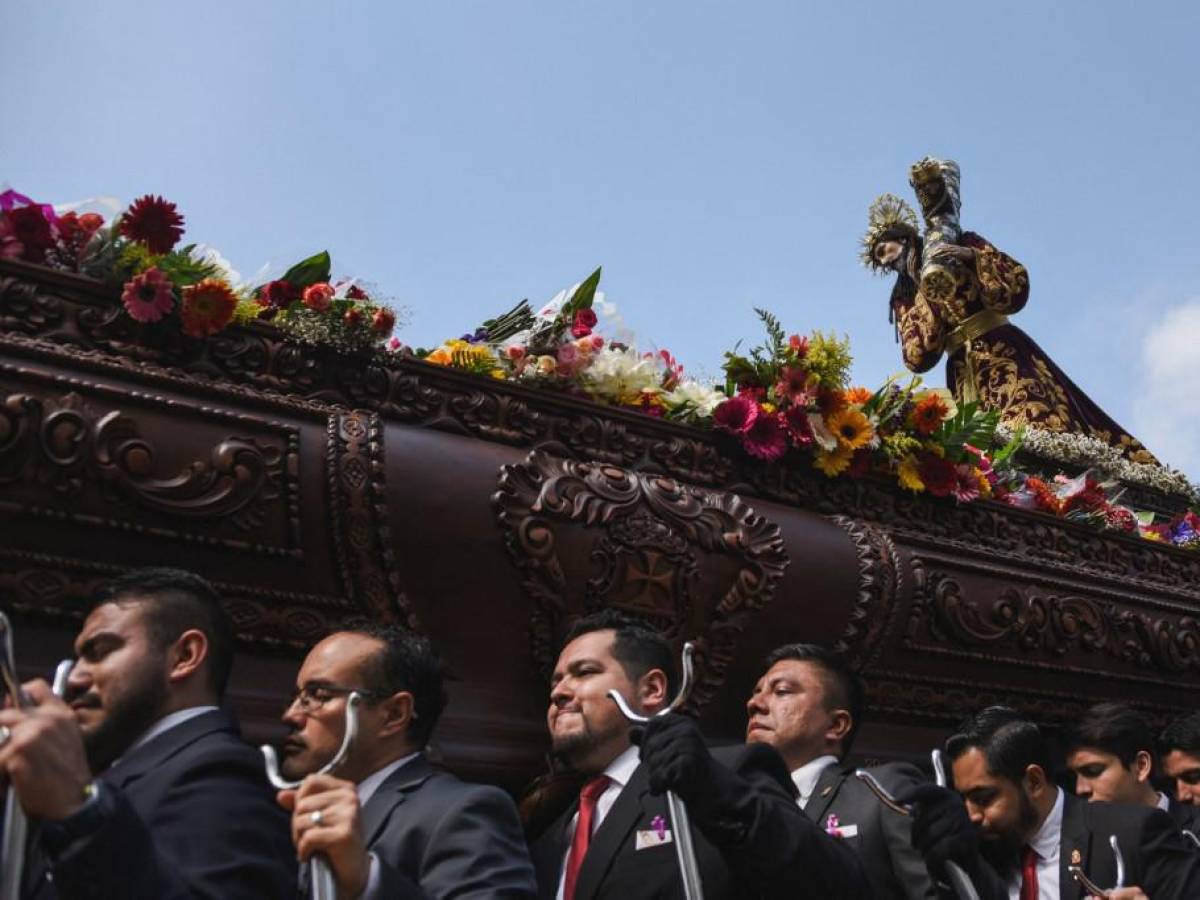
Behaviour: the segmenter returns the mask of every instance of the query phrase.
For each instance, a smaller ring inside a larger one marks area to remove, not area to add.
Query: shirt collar
[[[388,777],[402,766],[416,758],[421,751],[416,751],[389,763],[362,779],[356,787],[360,807],[364,806]]]
[[[639,754],[639,748],[635,746],[630,746],[613,760],[602,773],[621,788],[627,784],[640,763]]]
[[[1158,791],[1156,805],[1158,809],[1169,812],[1170,810],[1170,800],[1168,796],[1161,792]]]
[[[205,705],[179,710],[168,714],[160,719],[138,738],[121,756],[126,756],[135,749],[145,744],[169,730],[207,712],[218,711],[219,707],[212,705]]]
[[[796,786],[799,793],[801,802],[805,802],[811,797],[821,773],[827,766],[838,763],[837,757],[830,755],[822,755],[806,763],[791,773],[791,777]]]
[[[1056,856],[1061,842],[1061,834],[1064,806],[1064,795],[1061,789],[1056,788],[1057,793],[1054,805],[1038,830],[1028,843],[1041,860],[1049,860]]]

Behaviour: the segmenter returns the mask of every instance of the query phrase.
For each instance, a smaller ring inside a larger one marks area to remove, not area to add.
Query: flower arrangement
[[[973,404],[954,411],[944,394],[924,389],[916,376],[903,386],[891,380],[876,391],[846,385],[851,359],[848,341],[817,331],[808,336],[787,335],[773,314],[756,309],[767,330],[767,341],[741,356],[736,349],[725,354],[726,400],[713,411],[713,427],[736,437],[748,454],[767,461],[779,460],[790,451],[806,455],[814,468],[831,478],[845,474],[857,478],[874,471],[895,478],[901,488],[966,502],[1006,491],[1001,475],[1016,448],[1016,443],[989,457],[998,420],[997,414],[980,412]]]
[[[620,341],[611,341],[602,335],[596,306],[604,302],[598,289],[602,270],[598,269],[580,283],[554,296],[536,315],[527,301],[456,339],[448,340],[432,350],[417,349],[414,355],[430,363],[466,370],[498,379],[514,381],[569,393],[614,406],[634,409],[653,416],[692,422],[705,421],[724,397],[717,389],[685,376],[682,365],[666,350],[643,352]]]
[[[148,330],[174,330],[193,338],[208,338],[233,323],[267,318],[299,340],[333,345],[344,350],[362,350],[377,346],[389,337],[396,323],[395,311],[373,300],[359,284],[351,280],[331,281],[329,253],[321,252],[291,267],[281,278],[255,288],[239,284],[219,255],[190,244],[178,248],[186,222],[175,204],[153,194],[138,198],[109,224],[99,213],[57,212],[52,205],[36,203],[26,196],[10,190],[0,194],[0,258],[18,259],[92,276],[121,286],[120,301],[127,316]],[[389,349],[400,347],[393,338]]]

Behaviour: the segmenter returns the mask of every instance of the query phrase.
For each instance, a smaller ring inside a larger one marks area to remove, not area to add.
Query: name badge
[[[636,833],[635,850],[639,851],[650,848],[669,844],[673,842],[672,832],[668,829],[638,830]]]
[[[858,826],[854,824],[844,825],[828,831],[828,833],[837,838],[851,838],[857,836],[859,831]]]

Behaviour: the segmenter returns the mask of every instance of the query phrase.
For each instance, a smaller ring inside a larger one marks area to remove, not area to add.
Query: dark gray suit
[[[380,861],[378,890],[367,898],[457,898],[532,898],[536,896],[534,876],[514,804],[507,794],[496,787],[465,783],[452,775],[434,769],[422,753],[392,773],[368,799],[362,811],[363,838],[370,852]]]
[[[911,844],[911,819],[889,809],[849,770],[844,770],[836,763],[832,763],[821,772],[804,811],[807,817],[823,827],[830,825],[829,816],[835,816],[839,827],[855,826],[858,834],[842,838],[859,856],[872,887],[872,896],[878,900],[933,900],[939,896],[922,857]],[[917,768],[905,763],[893,763],[869,769],[892,794],[909,784],[927,780]]]

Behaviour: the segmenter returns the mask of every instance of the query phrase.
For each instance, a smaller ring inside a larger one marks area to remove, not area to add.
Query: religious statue
[[[1029,280],[1026,268],[979,235],[959,227],[959,167],[955,162],[926,157],[912,166],[909,180],[918,198],[926,227],[922,236],[914,210],[902,199],[891,194],[881,195],[870,207],[868,229],[862,240],[862,262],[877,273],[896,272],[897,279],[890,296],[890,312],[908,369],[925,373],[947,354],[947,385],[958,403],[976,402],[985,410],[999,410],[1001,422],[1014,428],[1023,424],[1047,431],[1076,433],[1100,439],[1116,447],[1132,462],[1156,463],[1155,458],[1084,393],[1025,332],[1009,322],[1009,316],[1020,311],[1028,300]]]

